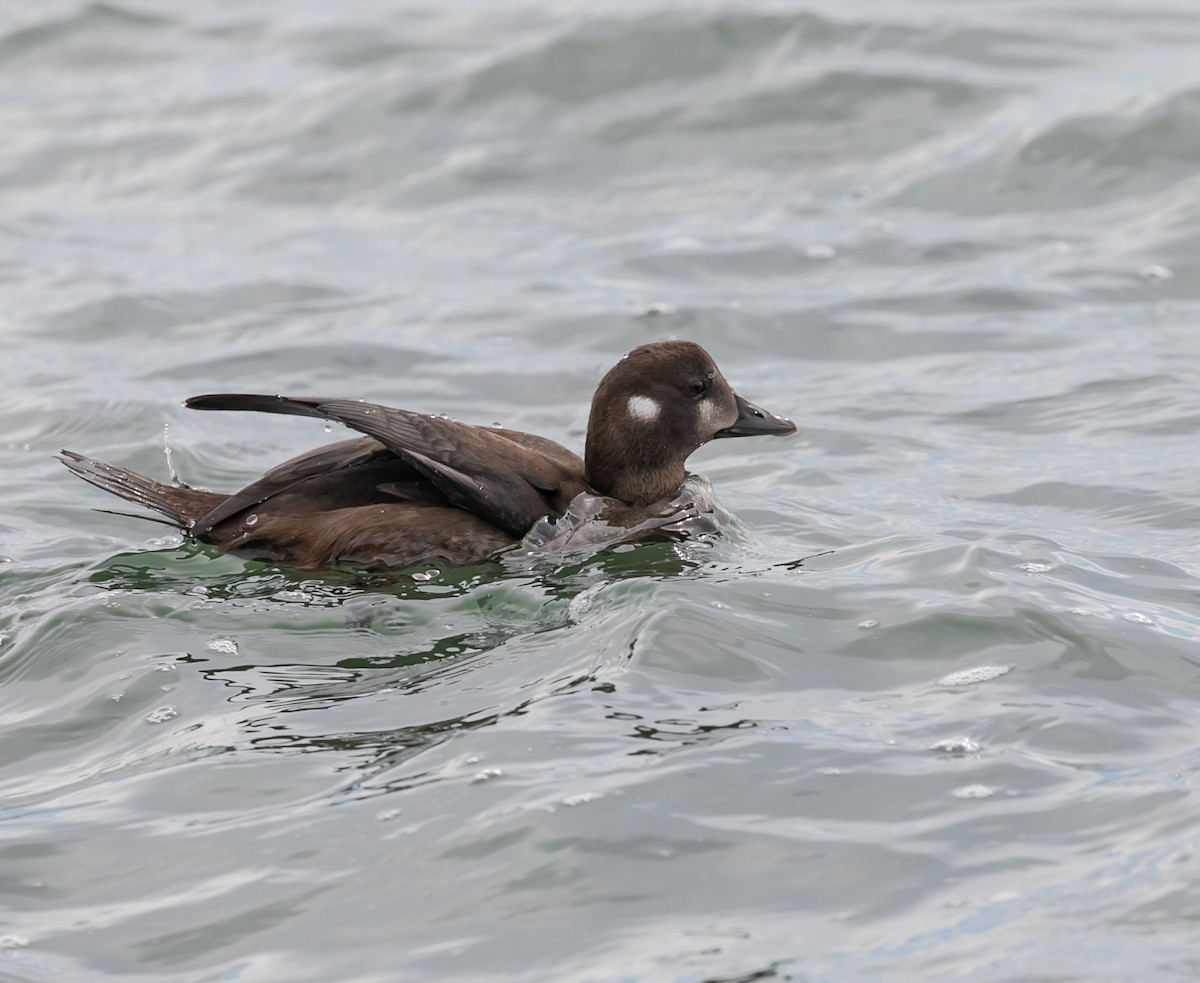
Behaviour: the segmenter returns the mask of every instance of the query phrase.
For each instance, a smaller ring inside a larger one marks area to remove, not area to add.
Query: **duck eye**
[[[700,395],[709,390],[710,382],[707,378],[695,377],[689,381],[687,387],[690,392],[695,395]]]

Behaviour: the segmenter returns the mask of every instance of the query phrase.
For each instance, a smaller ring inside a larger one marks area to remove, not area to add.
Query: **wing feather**
[[[187,407],[208,410],[247,410],[336,420],[370,437],[426,478],[450,503],[473,513],[520,537],[543,515],[561,510],[578,491],[587,489],[578,457],[546,438],[473,426],[461,422],[367,402],[335,398],[289,397],[249,394],[215,394],[187,399]]]

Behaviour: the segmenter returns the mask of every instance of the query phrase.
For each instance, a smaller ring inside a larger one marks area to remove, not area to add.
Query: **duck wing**
[[[201,410],[240,410],[304,416],[338,421],[372,438],[421,475],[452,504],[473,513],[516,536],[523,535],[543,515],[560,512],[575,494],[587,489],[580,459],[546,438],[484,428],[378,404],[335,398],[289,397],[248,394],[215,394],[189,398],[184,405]]]
[[[312,512],[398,500],[426,500],[435,504],[444,501],[413,468],[397,458],[388,448],[372,438],[360,437],[326,446],[295,457],[271,469],[249,485],[223,499],[219,504],[196,520],[189,531],[200,539],[224,521],[270,500],[279,511]]]

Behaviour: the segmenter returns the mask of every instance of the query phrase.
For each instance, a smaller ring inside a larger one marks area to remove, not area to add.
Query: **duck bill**
[[[787,435],[796,432],[796,426],[792,421],[767,412],[739,395],[734,394],[739,415],[734,424],[716,433],[715,438],[767,435]]]

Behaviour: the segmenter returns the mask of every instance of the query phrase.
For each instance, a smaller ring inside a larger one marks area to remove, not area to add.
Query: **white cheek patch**
[[[722,414],[711,398],[706,397],[700,402],[699,413],[704,430],[712,434],[731,425],[733,421],[722,418]]]
[[[650,397],[638,395],[629,398],[627,405],[628,413],[635,419],[642,422],[651,422],[659,418],[661,411],[661,406],[657,401]]]

